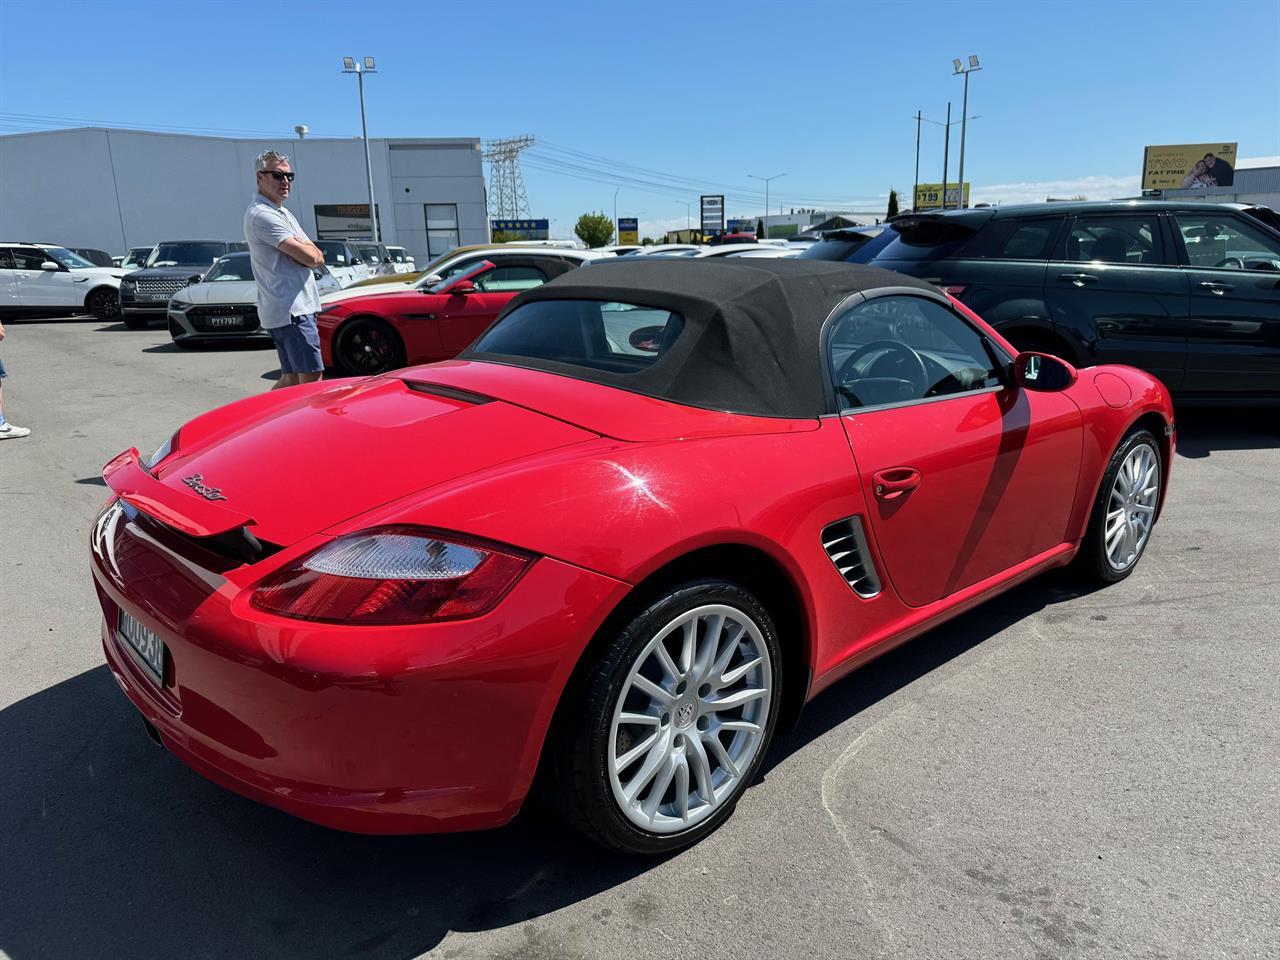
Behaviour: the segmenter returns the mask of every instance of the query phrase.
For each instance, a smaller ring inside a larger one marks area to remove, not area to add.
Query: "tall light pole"
[[[358,80],[362,130],[362,136],[364,143],[372,238],[375,243],[381,239],[376,213],[371,166],[370,151],[367,130],[363,89],[363,76],[367,73],[376,73],[374,57],[364,57],[361,63],[352,57],[343,57],[343,73],[353,73],[357,75]]]
[[[975,55],[969,55],[967,67],[958,59],[953,59],[954,74],[964,74],[964,89],[961,124],[962,125],[959,165],[959,185],[958,208],[963,208],[964,202],[964,168],[967,109],[967,93],[969,74],[982,69],[979,63],[979,58]]]
[[[915,171],[915,179],[913,191],[912,211],[914,214],[918,195],[919,179],[919,164],[921,132],[922,111],[918,110],[916,116],[917,135],[916,140]]]
[[[770,181],[786,175],[786,173],[781,173],[768,177],[762,177],[750,174],[746,175],[750,178],[758,179],[764,181],[766,185],[765,190],[765,228],[766,240],[768,235],[768,229],[767,220],[769,216],[769,205],[768,198]]]
[[[925,122],[943,127],[946,132],[944,143],[944,189],[946,185],[947,172],[949,159],[947,155],[949,148],[949,129],[951,125],[962,122],[962,119],[950,120],[951,111],[949,102],[946,122],[939,121],[923,117],[919,110],[914,118],[917,122],[918,135],[917,150],[917,172],[916,176],[918,181],[918,157],[919,135],[919,122]],[[973,115],[966,119],[981,119],[981,115]],[[944,191],[942,209],[946,209],[945,204],[945,188]]]
[[[943,212],[947,209],[947,198],[949,151],[949,141],[951,121],[951,102],[948,101],[944,141],[944,173],[942,185],[941,203]]]

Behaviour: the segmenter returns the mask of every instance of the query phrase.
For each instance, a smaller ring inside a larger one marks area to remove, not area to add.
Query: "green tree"
[[[891,218],[899,214],[899,202],[896,190],[891,189],[888,201],[887,218]]]
[[[499,230],[500,231],[493,231],[491,237],[491,242],[496,244],[501,243],[508,243],[518,241],[523,238],[518,234]]]
[[[597,248],[607,245],[613,237],[613,225],[611,219],[604,212],[599,213],[584,213],[578,220],[574,229],[576,236],[586,244],[588,248]]]

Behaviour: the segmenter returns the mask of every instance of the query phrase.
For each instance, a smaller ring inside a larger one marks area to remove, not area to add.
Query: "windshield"
[[[121,267],[138,267],[143,265],[153,248],[149,247],[132,248],[122,262]]]
[[[208,265],[227,252],[225,244],[218,242],[177,242],[159,244],[151,253],[146,262],[147,267]]]
[[[472,280],[481,273],[492,268],[494,264],[486,259],[468,264],[460,264],[448,271],[446,275],[439,282],[428,288],[431,293],[440,293],[453,284],[465,280]]]
[[[58,247],[43,247],[42,250],[44,254],[68,269],[93,268],[94,264],[82,257],[64,248]]]
[[[383,263],[383,258],[377,246],[369,245],[358,245],[357,249],[362,257],[367,263],[375,265]]]
[[[332,241],[317,241],[316,245],[322,252],[326,265],[331,266],[345,266],[349,263],[347,247],[344,243]]]
[[[222,258],[216,262],[204,279],[204,282],[223,281],[254,281],[249,255],[237,255]]]

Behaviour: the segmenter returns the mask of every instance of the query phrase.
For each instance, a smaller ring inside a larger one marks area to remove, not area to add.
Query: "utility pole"
[[[374,57],[364,57],[362,64],[351,57],[343,57],[344,73],[355,73],[358,79],[362,132],[365,154],[369,202],[369,213],[371,224],[371,234],[374,242],[378,242],[380,238],[375,204],[369,143],[368,139],[363,86],[363,77],[365,73],[376,73]]]
[[[942,185],[941,208],[944,212],[947,208],[948,169],[949,161],[949,140],[951,120],[951,102],[948,100],[947,111],[947,119],[945,128],[944,145],[944,173]]]
[[[915,212],[918,194],[919,180],[919,167],[920,153],[921,131],[922,111],[918,110],[916,116],[917,135],[916,140],[915,169],[915,178],[913,191],[912,212]]]
[[[771,180],[779,178],[786,175],[786,173],[781,173],[768,177],[764,177],[748,174],[748,177],[765,181],[765,222],[764,227],[767,239],[768,230],[767,219],[769,215],[769,185]]]
[[[613,200],[613,235],[615,244],[619,243],[617,208],[617,200],[618,194],[621,188],[619,187],[615,189]]]
[[[957,206],[962,208],[964,204],[964,168],[967,119],[967,90],[970,73],[981,69],[977,55],[969,55],[967,68],[959,59],[953,59],[954,72],[964,76],[964,88],[961,124],[962,130],[959,164],[959,197]]]

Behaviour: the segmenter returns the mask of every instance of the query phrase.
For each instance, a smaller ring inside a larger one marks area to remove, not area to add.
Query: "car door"
[[[1174,241],[1188,278],[1190,290],[1186,373],[1180,391],[1189,394],[1242,395],[1280,392],[1280,236],[1237,214],[1191,209],[1171,213]]]
[[[472,293],[450,295],[438,314],[442,348],[451,356],[465,348],[496,319],[499,312],[520,292],[545,283],[549,278],[547,268],[530,259],[507,260],[469,278],[476,289]]]
[[[85,281],[86,277],[78,277],[38,247],[14,247],[12,251],[15,259],[18,302],[23,306],[44,309],[52,307],[83,308],[83,297],[76,280]],[[44,269],[46,263],[55,265],[56,269]]]
[[[1064,328],[1084,349],[1087,356],[1098,363],[1130,364],[1156,375],[1173,391],[1181,387],[1186,362],[1188,289],[1187,279],[1165,239],[1159,215],[1153,211],[1139,212],[1101,212],[1076,215],[1070,222],[1047,269],[1046,298],[1055,327]]]
[[[20,305],[17,295],[17,284],[15,262],[12,250],[8,248],[0,248],[0,310],[12,311]]]
[[[924,606],[1022,563],[1062,543],[1076,491],[1081,452],[1081,414],[1073,402],[1062,393],[1035,393],[1006,385],[1007,356],[949,306],[927,296],[892,294],[858,302],[833,321],[827,347],[831,373],[845,429],[869,509],[871,529],[889,581],[907,605]]]

